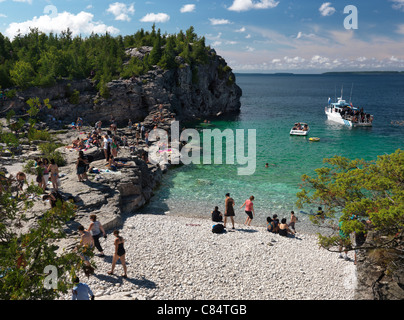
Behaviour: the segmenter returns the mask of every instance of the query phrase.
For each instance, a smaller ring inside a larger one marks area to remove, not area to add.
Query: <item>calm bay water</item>
[[[291,210],[299,212],[295,204],[302,174],[314,175],[314,170],[323,165],[323,159],[337,155],[355,159],[375,160],[380,155],[404,148],[404,126],[393,125],[391,121],[404,120],[404,75],[251,75],[237,74],[237,83],[243,90],[241,114],[235,119],[229,120],[213,121],[210,128],[227,129],[245,129],[247,134],[247,129],[256,129],[257,145],[256,172],[250,176],[237,176],[237,165],[186,165],[170,170],[164,177],[161,185],[148,205],[141,211],[145,213],[165,213],[189,216],[208,217],[216,204],[223,213],[225,193],[229,192],[236,202],[236,221],[240,223],[245,220],[244,209],[238,209],[246,199],[253,194],[255,198],[254,205],[256,213],[254,224],[264,226],[266,217],[275,213],[279,216],[288,218]],[[329,97],[340,96],[342,86],[344,90],[343,98],[348,101],[352,98],[353,106],[365,108],[365,112],[373,114],[375,119],[372,128],[350,128],[327,121],[324,110]],[[295,122],[307,122],[311,130],[308,137],[289,136],[289,131]],[[309,137],[321,137],[321,142],[310,142]],[[300,213],[299,220],[303,221],[308,218]],[[265,163],[269,163],[269,168],[265,168]]]

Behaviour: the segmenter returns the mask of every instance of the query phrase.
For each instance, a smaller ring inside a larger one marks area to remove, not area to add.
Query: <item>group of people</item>
[[[81,255],[81,257],[87,267],[91,267],[89,256],[85,254],[86,250],[90,250],[93,251],[95,247],[99,252],[99,257],[105,257],[104,252],[99,240],[102,235],[106,240],[107,236],[106,233],[101,223],[97,219],[96,215],[92,214],[90,217],[91,222],[87,230],[83,225],[78,226],[78,231],[80,234],[80,242],[79,247],[83,248]],[[125,240],[120,235],[118,230],[114,230],[113,234],[115,235],[114,245],[115,249],[112,262],[111,269],[108,273],[109,275],[113,275],[117,261],[119,260],[121,261],[124,272],[122,275],[123,278],[127,278],[127,269],[125,260],[125,256],[126,252],[124,248],[124,244]]]
[[[290,234],[294,235],[296,232],[295,228],[295,224],[298,220],[293,211],[291,211],[291,215],[289,224],[287,224],[287,219],[283,218],[280,222],[276,214],[272,218],[270,217],[267,218],[267,230],[270,232],[279,234],[282,236],[286,236]],[[235,202],[233,198],[231,198],[228,192],[225,197],[225,211],[223,216],[217,205],[211,213],[211,217],[213,222],[223,222],[223,227],[226,228],[227,220],[229,218],[232,224],[232,229],[235,229],[235,224],[234,220],[235,214],[234,208]],[[252,221],[255,216],[255,212],[253,202],[255,198],[251,196],[240,206],[240,209],[245,207],[246,221],[245,219],[244,225],[250,226]]]
[[[303,125],[299,123],[296,123],[292,129],[292,130],[307,131],[309,130],[309,128],[307,124],[303,124]]]
[[[297,221],[297,217],[295,216],[294,211],[291,211],[291,215],[289,224],[286,218],[281,218],[280,222],[278,217],[275,213],[271,219],[271,217],[267,217],[267,231],[278,234],[285,237],[289,235],[290,234],[292,235],[296,234],[295,225]]]
[[[80,255],[85,265],[85,269],[87,276],[95,272],[90,263],[90,260],[87,250],[93,251],[95,247],[99,252],[99,257],[105,257],[102,247],[99,240],[102,236],[107,240],[107,235],[101,223],[97,220],[97,216],[93,214],[90,217],[90,225],[86,230],[83,225],[78,226],[78,231],[80,234],[80,242],[79,247],[75,250],[82,249]],[[120,234],[118,230],[114,230],[113,235],[115,236],[114,243],[114,252],[111,266],[111,270],[107,272],[110,275],[114,275],[114,272],[117,261],[120,260],[123,268],[124,273],[120,276],[127,279],[127,268],[125,258],[126,252],[124,246],[125,240]],[[74,281],[74,286],[72,290],[72,300],[94,300],[94,295],[91,289],[87,284],[81,282],[77,276]]]
[[[340,114],[343,119],[352,121],[353,122],[370,123],[374,120],[373,119],[371,115],[364,112],[363,107],[359,110],[355,110],[351,108],[347,107],[340,110]]]
[[[57,191],[58,189],[59,169],[54,159],[49,160],[46,158],[35,158],[36,181],[38,186],[44,190],[49,190],[47,186],[49,179],[52,183],[52,188]]]

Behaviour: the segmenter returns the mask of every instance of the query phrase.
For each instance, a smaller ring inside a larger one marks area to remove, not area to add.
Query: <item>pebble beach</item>
[[[292,300],[354,300],[356,276],[356,268],[353,261],[353,253],[349,252],[350,261],[338,258],[338,253],[330,252],[319,248],[316,235],[298,232],[295,236],[283,237],[268,232],[265,227],[236,225],[234,230],[228,225],[224,234],[215,234],[211,232],[213,222],[209,220],[167,215],[138,214],[127,218],[119,233],[125,240],[126,258],[129,278],[122,278],[123,268],[119,261],[113,275],[109,275],[114,248],[114,236],[109,232],[106,240],[100,240],[106,257],[93,257],[97,267],[93,276],[79,275],[81,281],[88,284],[93,292],[96,300]],[[61,299],[71,299],[71,295],[64,295]]]

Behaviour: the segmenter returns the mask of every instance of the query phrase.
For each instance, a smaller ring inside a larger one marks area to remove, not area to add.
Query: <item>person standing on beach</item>
[[[109,158],[111,154],[111,140],[108,135],[104,135],[103,138],[103,148],[106,161],[108,162]]]
[[[44,187],[43,185],[44,190],[47,190],[47,186],[49,179],[49,162],[47,158],[44,158],[42,159],[44,171],[43,173],[44,181]]]
[[[40,161],[37,163],[36,172],[36,182],[38,183],[38,187],[42,188],[45,192],[44,184],[44,180],[43,173],[44,172],[43,163],[44,162]]]
[[[296,234],[295,226],[295,222],[296,224],[297,219],[294,213],[294,211],[291,211],[290,223],[288,225],[292,230],[293,228],[293,230]]]
[[[94,242],[93,237],[92,237],[90,232],[86,231],[82,225],[81,224],[78,228],[78,232],[79,230],[81,240],[80,241],[80,246],[83,247],[84,247],[84,252],[87,250],[93,250],[94,244]],[[90,261],[90,258],[84,254],[81,254],[81,258],[82,258],[86,266],[91,267]]]
[[[113,275],[113,274],[115,267],[117,261],[120,260],[122,264],[124,271],[124,275],[123,273],[122,277],[127,278],[127,270],[125,261],[125,257],[124,240],[120,235],[119,237],[119,231],[115,230],[113,233],[116,238],[114,242],[115,248],[115,252],[113,258],[112,264],[111,271],[108,272],[109,275]]]
[[[92,214],[94,215],[90,215],[90,218],[91,222],[89,227],[86,231],[90,232],[93,238],[95,246],[100,253],[100,257],[104,257],[105,256],[103,250],[99,241],[99,239],[101,235],[101,233],[105,239],[107,237],[104,229],[102,225],[97,219],[96,215]]]
[[[232,229],[235,229],[234,224],[234,215],[235,217],[234,208],[235,201],[231,198],[229,193],[226,194],[225,205],[224,223],[224,227],[226,227],[227,217],[230,217],[230,219],[232,223]]]
[[[83,151],[79,151],[79,156],[76,163],[76,173],[78,177],[78,181],[81,182],[87,180],[88,180],[88,178],[86,174],[86,168],[88,164],[87,158],[86,160]]]
[[[252,220],[255,213],[253,206],[253,204],[254,196],[250,196],[250,198],[246,200],[240,208],[242,208],[245,204],[245,213],[248,215],[244,224],[248,226],[250,226]]]
[[[53,158],[50,161],[51,163],[48,168],[49,172],[50,172],[51,178],[52,186],[55,191],[58,191],[58,185],[59,171],[58,166]]]

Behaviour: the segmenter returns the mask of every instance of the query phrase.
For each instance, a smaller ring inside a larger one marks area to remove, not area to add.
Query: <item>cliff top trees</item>
[[[175,57],[181,55],[189,65],[207,63],[209,48],[205,46],[205,39],[197,37],[192,26],[184,34],[181,30],[177,35],[161,34],[160,29],[156,30],[153,24],[151,32],[142,29],[131,35],[113,37],[107,33],[103,35],[93,34],[86,38],[79,36],[73,37],[71,31],[67,30],[58,35],[51,33],[47,35],[34,28],[29,34],[17,36],[11,41],[0,33],[0,86],[4,89],[14,85],[24,89],[30,86],[46,86],[54,84],[58,78],[81,79],[90,77],[99,82],[99,89],[103,88],[107,82],[120,77],[129,77],[143,74],[150,70],[152,66],[157,65],[164,69],[176,68]],[[123,62],[128,59],[125,50],[130,47],[141,47],[148,46],[153,48],[149,55],[144,59],[139,61],[131,61],[124,66]]]

